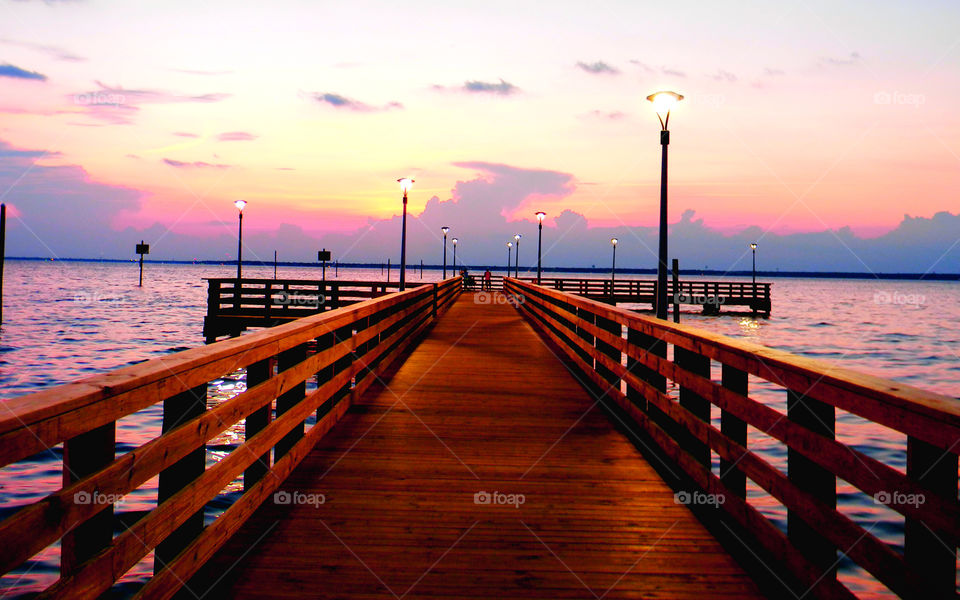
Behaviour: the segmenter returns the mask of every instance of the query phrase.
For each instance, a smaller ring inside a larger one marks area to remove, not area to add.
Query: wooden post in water
[[[135,251],[139,254],[139,287],[142,287],[143,271],[143,267],[144,255],[149,253],[149,245],[145,244],[142,239],[138,245],[137,243]]]
[[[337,261],[335,261],[335,278],[338,278],[339,262]]]
[[[672,261],[672,272],[673,294],[673,319],[675,323],[680,323],[680,307],[679,296],[680,292],[679,277],[679,264],[678,259],[674,258]]]
[[[420,265],[420,278],[422,281],[423,275],[423,261],[421,258]]]
[[[390,282],[391,270],[391,259],[388,258],[387,265],[387,282]]]
[[[274,253],[274,275],[273,279],[276,280],[277,278],[277,250],[275,250]]]

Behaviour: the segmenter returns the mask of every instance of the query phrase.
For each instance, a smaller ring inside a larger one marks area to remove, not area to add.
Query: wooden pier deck
[[[674,502],[674,494],[521,316],[497,294],[493,302],[478,304],[471,293],[463,294],[387,382],[375,384],[303,461],[281,487],[188,585],[182,593],[202,595],[211,582],[218,582],[212,597],[261,598],[318,597],[362,598],[417,597],[450,598],[647,598],[760,597],[756,585],[685,506]],[[480,494],[503,494],[484,505]],[[288,497],[291,505],[276,504]]]
[[[130,596],[130,575],[154,568],[133,597],[142,599],[248,597],[660,598],[758,596],[834,599],[886,591],[907,599],[957,598],[957,550],[960,545],[960,406],[954,398],[631,311],[575,293],[508,277],[503,292],[467,293],[459,276],[358,302],[2,402],[0,418],[0,468],[28,467],[39,453],[59,457],[64,483],[43,497],[6,508],[0,524],[0,556],[0,588],[20,595],[19,578],[54,553],[60,574],[44,574],[40,597],[55,599]],[[841,481],[900,519],[903,531],[893,539],[876,534],[874,513],[853,514],[841,505]],[[873,454],[837,429],[851,415],[898,438],[898,454]],[[116,443],[123,420],[146,409],[163,411],[156,436],[133,448]],[[246,382],[232,398],[210,402],[210,389],[245,372]],[[155,494],[156,504],[145,511],[128,512],[123,499],[134,492]],[[860,568],[868,588],[851,585],[851,567]],[[766,511],[772,500],[784,508],[787,523]]]

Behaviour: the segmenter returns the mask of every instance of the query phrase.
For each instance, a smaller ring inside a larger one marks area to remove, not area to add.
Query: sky
[[[660,178],[659,122],[646,95],[668,88],[686,96],[672,112],[669,162],[671,253],[685,264],[722,269],[748,268],[748,242],[757,241],[760,264],[769,269],[960,272],[960,5],[955,2],[687,1],[651,5],[634,1],[554,2],[220,2],[57,0],[0,0],[0,199],[9,206],[7,255],[128,258],[141,238],[152,245],[152,258],[236,259],[237,199],[244,199],[245,258],[309,260],[324,246],[343,262],[399,260],[400,176],[416,179],[408,204],[410,262],[441,262],[442,224],[460,239],[461,256],[475,265],[505,262],[506,242],[522,232],[522,261],[534,257],[535,211],[544,210],[544,262],[560,267],[606,263],[610,237],[619,237],[618,258],[624,266],[655,267]]]

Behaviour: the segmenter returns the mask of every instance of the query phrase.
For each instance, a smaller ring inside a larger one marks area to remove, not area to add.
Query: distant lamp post
[[[451,239],[453,247],[453,270],[456,277],[456,267],[457,263],[456,259],[456,255],[458,243],[458,238],[455,237]]]
[[[665,320],[667,316],[667,275],[668,243],[667,234],[668,202],[667,197],[669,132],[668,128],[670,111],[675,104],[684,98],[683,96],[671,91],[661,91],[648,96],[647,99],[652,102],[662,126],[660,141],[662,149],[659,244],[659,256],[657,284],[656,318]]]
[[[408,192],[411,188],[414,180],[410,178],[402,178],[397,180],[400,185],[403,192],[403,205],[402,222],[401,245],[400,278],[399,276],[399,291],[405,291],[405,271],[406,263],[405,259],[406,239],[406,224],[407,204]]]
[[[614,237],[615,238],[611,238],[612,252],[612,258],[611,281],[611,293],[612,295],[612,290],[615,279],[616,255],[616,250],[618,243],[618,239]]]
[[[446,260],[447,254],[447,235],[450,229],[451,228],[447,226],[443,226],[441,229],[443,233],[443,279],[445,280],[447,276],[446,268],[447,264]]]
[[[511,257],[512,259],[512,252],[513,242],[507,242],[506,247],[507,245],[508,251],[508,258],[507,265],[506,276],[509,277],[509,273],[511,269],[512,262]]]
[[[238,241],[237,275],[238,281],[242,276],[242,224],[243,210],[247,203],[247,202],[241,199],[234,202],[234,204],[239,212]]]
[[[537,284],[541,285],[541,275],[542,269],[541,265],[542,243],[542,237],[543,221],[546,215],[546,213],[542,211],[538,211],[536,215],[538,222],[538,250],[537,273]]]
[[[759,244],[755,243],[751,243],[750,247],[752,251],[752,283],[753,293],[754,299],[756,296],[756,250]]]
[[[519,246],[522,235],[518,233],[514,237],[516,244],[516,250],[515,266],[516,264],[515,271],[515,277],[519,278]]]

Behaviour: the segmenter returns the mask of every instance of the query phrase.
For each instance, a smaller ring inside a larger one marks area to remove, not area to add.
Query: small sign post
[[[143,271],[143,265],[144,255],[150,252],[149,248],[149,244],[145,244],[143,240],[138,244],[136,244],[135,252],[140,255],[139,260],[139,287],[142,287]]]
[[[321,249],[323,250],[318,251],[318,261],[322,261],[322,280],[325,281],[325,274],[326,262],[331,260],[331,252],[325,249]]]

